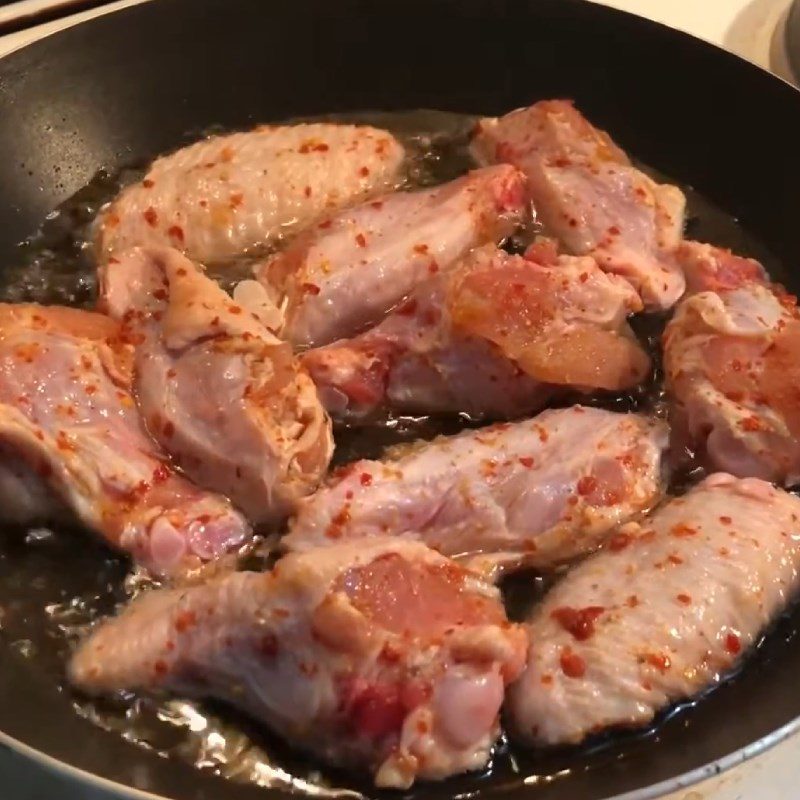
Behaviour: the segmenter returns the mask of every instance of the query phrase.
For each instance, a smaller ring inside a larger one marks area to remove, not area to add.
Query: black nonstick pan
[[[11,269],[29,257],[19,243],[35,231],[48,213],[104,169],[111,173],[181,144],[214,125],[230,130],[272,120],[373,109],[390,111],[426,108],[478,114],[497,114],[544,97],[573,97],[585,114],[641,160],[703,196],[738,221],[750,241],[763,243],[760,255],[792,290],[800,285],[800,93],[760,69],[700,41],[642,19],[577,0],[187,0],[156,0],[63,31],[0,61],[0,266]],[[313,790],[317,767],[242,719],[236,723],[279,765],[261,781],[284,788],[222,778],[226,765],[210,756],[201,770],[178,756],[166,758],[92,722],[87,707],[61,686],[62,645],[47,649],[46,609],[79,591],[105,597],[124,575],[124,566],[81,536],[9,533],[0,540],[0,596],[4,627],[0,644],[0,731],[4,744],[72,770],[78,782],[113,781],[120,796],[131,797],[134,789],[177,800],[263,799],[288,791],[326,795],[335,790]],[[529,797],[533,800],[589,800],[655,797],[743,760],[800,728],[800,611],[788,611],[737,676],[694,705],[676,710],[647,733],[614,735],[575,752],[518,754],[501,743],[489,773],[415,787],[408,798]],[[379,795],[352,776],[323,772],[330,786]],[[46,566],[51,578],[36,577]]]

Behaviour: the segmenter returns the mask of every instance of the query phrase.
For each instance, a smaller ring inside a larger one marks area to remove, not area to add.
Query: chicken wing
[[[329,418],[321,405],[311,379],[293,357],[289,345],[277,339],[250,313],[239,305],[183,255],[170,248],[138,248],[111,259],[101,273],[101,288],[104,304],[114,318],[121,319],[128,338],[136,342],[135,385],[138,405],[152,435],[194,481],[229,497],[255,523],[277,522],[289,513],[299,497],[313,490],[327,469],[333,447]]]
[[[717,684],[758,639],[765,626],[780,613],[797,587],[800,561],[800,499],[755,478],[740,480],[718,472],[682,497],[669,502],[642,523],[624,526],[610,539],[605,549],[571,570],[536,609],[527,627],[531,642],[527,670],[508,692],[506,709],[514,736],[531,745],[573,744],[610,726],[640,726],[649,723],[659,710]]]
[[[144,689],[165,689],[203,697],[217,697],[237,706],[292,742],[336,764],[370,769],[378,786],[408,788],[416,778],[435,779],[484,766],[499,731],[498,717],[505,686],[522,671],[526,641],[521,629],[507,622],[498,592],[478,578],[418,543],[374,539],[283,558],[270,573],[238,573],[185,590],[153,591],[137,600],[118,617],[101,625],[77,651],[69,668],[73,684],[91,693]]]
[[[398,183],[405,150],[390,133],[372,127],[330,124],[302,124],[286,126],[262,126],[252,131],[210,137],[154,161],[143,180],[126,188],[99,217],[96,228],[96,244],[101,261],[115,252],[146,245],[170,245],[185,251],[190,258],[206,263],[221,262],[249,252],[332,211],[389,188]]]
[[[431,277],[382,323],[358,337],[306,352],[303,359],[328,410],[340,417],[362,417],[381,407],[409,413],[460,412],[479,418],[510,418],[539,410],[557,391],[568,388],[621,390],[639,384],[649,372],[651,362],[625,323],[627,315],[642,308],[637,294],[623,279],[603,273],[591,258],[557,257],[551,247],[533,246],[523,259],[488,245],[476,251],[446,273]]]
[[[512,167],[504,165],[478,170],[442,186],[416,191],[390,194],[333,216],[299,237],[283,252],[276,255],[259,269],[256,277],[277,294],[287,311],[283,336],[298,346],[320,346],[360,332],[379,321],[429,275],[445,269],[476,246],[505,239],[520,225],[525,207],[524,176]]]
[[[721,469],[742,477],[751,476],[791,485],[800,480],[800,356],[800,319],[795,300],[779,287],[768,284],[762,267],[756,262],[707,245],[686,242],[678,251],[691,287],[698,292],[683,300],[664,334],[664,358],[667,390],[672,401],[673,449],[676,453],[687,452],[712,469]]]
[[[555,236],[575,255],[592,255],[603,268],[623,276],[638,290],[646,306],[657,309],[670,308],[684,292],[684,276],[669,252],[681,241],[686,198],[677,187],[655,182],[631,164],[627,156],[606,133],[595,128],[566,100],[547,100],[498,118],[486,118],[479,123],[472,148],[479,163],[510,163],[526,173],[531,197],[539,217],[549,233]]]
[[[173,574],[238,548],[251,536],[248,525],[221,496],[202,491],[177,474],[143,429],[130,392],[131,352],[117,323],[100,315],[68,308],[27,305],[0,305],[0,450],[4,463],[2,469],[3,518],[23,522],[58,510],[59,505],[38,506],[45,485],[85,524],[115,547],[126,552],[158,574]]]
[[[530,421],[497,425],[415,445],[381,461],[361,461],[345,466],[326,486],[303,502],[283,543],[288,549],[303,550],[350,539],[387,534],[417,539],[447,555],[469,557],[471,566],[490,575],[497,566],[510,567],[526,564],[545,568],[597,548],[612,528],[652,506],[662,490],[661,459],[666,442],[666,426],[639,416],[577,406],[567,409],[546,411]]]

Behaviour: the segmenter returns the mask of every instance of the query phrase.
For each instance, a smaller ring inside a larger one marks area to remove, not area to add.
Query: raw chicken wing
[[[138,416],[130,390],[131,352],[117,323],[104,316],[68,308],[27,305],[0,305],[0,452],[5,463],[0,470],[3,518],[22,523],[58,511],[61,505],[68,507],[81,521],[115,547],[126,552],[158,574],[175,574],[240,547],[250,536],[248,526],[223,497],[200,490],[177,474],[146,433]],[[38,505],[48,486],[60,502]]]
[[[670,252],[681,241],[685,203],[683,193],[675,186],[657,183],[633,166],[627,156],[606,133],[595,128],[567,101],[550,99],[500,117],[480,121],[473,144],[473,153],[480,163],[509,163],[521,169],[528,177],[530,195],[539,217],[550,234],[556,236],[570,252],[576,255],[592,255],[603,268],[623,276],[638,290],[646,306],[657,309],[670,308],[684,292],[684,279]]]
[[[417,191],[393,193],[331,217],[296,239],[288,249],[269,260],[258,272],[259,279],[278,294],[286,308],[285,338],[299,346],[319,346],[358,333],[379,321],[428,275],[445,269],[476,246],[506,239],[522,221],[525,206],[525,177],[511,166],[502,165],[478,170],[442,186]]]
[[[618,530],[602,551],[571,570],[536,609],[528,625],[531,644],[527,669],[509,691],[506,708],[513,735],[534,746],[574,744],[611,726],[646,726],[660,709],[716,685],[758,640],[765,627],[783,610],[797,588],[800,563],[800,499],[755,478],[740,480],[718,472],[680,498],[672,500],[640,524],[632,523]]]
[[[490,244],[474,252],[447,273],[431,277],[382,323],[358,337],[307,352],[303,358],[329,411],[340,417],[363,417],[381,406],[409,413],[462,412],[477,417],[509,418],[539,410],[559,389],[622,390],[640,383],[650,371],[650,360],[627,326],[627,315],[642,308],[638,296],[623,279],[602,272],[591,258],[557,257],[551,247],[536,245],[524,257],[512,256]]]
[[[315,222],[320,216],[396,185],[404,156],[403,146],[388,132],[365,126],[326,124],[301,124],[286,126],[262,126],[252,131],[210,137],[154,161],[143,180],[127,187],[101,215],[97,225],[97,247],[101,261],[116,252],[147,245],[170,245],[184,250],[190,258],[206,263],[226,261],[272,242],[299,227]]]
[[[661,491],[661,456],[667,440],[663,424],[635,415],[577,406],[567,409],[547,411],[529,421],[494,426],[399,449],[396,455],[381,461],[359,461],[346,466],[326,486],[304,501],[283,543],[290,549],[302,550],[343,540],[388,534],[417,539],[449,556],[469,556],[472,567],[490,574],[495,567],[527,564],[545,568],[597,548],[611,529],[653,505]]]
[[[137,600],[119,616],[98,628],[75,654],[69,671],[74,685],[92,693],[145,689],[165,689],[205,697],[218,697],[237,706],[287,739],[333,763],[370,769],[378,786],[408,788],[416,778],[435,779],[485,766],[499,730],[498,717],[505,686],[521,672],[527,642],[520,628],[507,622],[498,592],[487,584],[419,543],[377,539],[284,557],[270,573],[236,573],[187,590],[153,591]]]
[[[787,295],[780,287],[768,284],[762,267],[756,262],[707,245],[686,242],[678,251],[690,284],[696,292],[681,303],[664,336],[665,369],[668,392],[672,401],[673,451],[693,455],[709,467],[728,471],[741,477],[752,476],[791,485],[800,480],[800,320],[794,297]]]
[[[279,521],[291,511],[297,498],[313,490],[327,469],[333,446],[329,420],[310,378],[293,357],[289,345],[277,339],[248,310],[239,305],[183,255],[170,248],[137,248],[117,258],[112,256],[101,274],[103,301],[112,316],[121,320],[129,339],[136,342],[135,383],[137,402],[152,435],[194,481],[229,497],[255,523]]]

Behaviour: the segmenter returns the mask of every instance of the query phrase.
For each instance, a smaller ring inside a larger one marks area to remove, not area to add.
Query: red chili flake
[[[735,633],[727,633],[725,640],[725,648],[728,653],[732,655],[737,655],[741,650],[741,644],[740,639]]]
[[[164,676],[168,671],[168,666],[164,660],[158,659],[154,664],[154,671],[156,675],[160,676]]]
[[[304,189],[304,196],[307,198],[311,196],[312,192],[312,191],[311,187],[307,185]]]
[[[153,292],[153,297],[158,300],[166,300],[168,295],[166,290],[162,289],[158,289]]]
[[[383,201],[373,201],[370,205],[372,206],[371,207],[376,209],[378,210],[382,208],[383,206]]]
[[[197,617],[194,611],[186,610],[178,613],[175,620],[175,629],[179,632],[183,632],[197,623]]]
[[[222,150],[220,154],[220,160],[224,162],[229,162],[233,159],[234,151],[229,146],[225,146]]]
[[[555,620],[578,641],[588,640],[595,632],[594,623],[606,610],[600,606],[591,606],[580,609],[565,606],[558,608],[551,612],[551,617]]]
[[[164,425],[162,430],[165,437],[170,438],[174,435],[175,429],[174,425],[171,421],[167,421]]]
[[[579,279],[581,283],[584,283],[588,281],[589,276],[587,272],[584,272],[580,274]]]
[[[638,606],[640,601],[636,595],[630,595],[626,600],[626,605],[630,608],[634,608]]]
[[[301,289],[306,293],[312,295],[318,295],[321,291],[319,286],[311,283],[301,283]]]
[[[726,525],[730,525],[732,522],[732,518],[728,516],[719,516],[719,520],[721,524]]]
[[[329,219],[319,224],[318,227],[321,229],[326,229],[330,228],[332,224],[332,220]]]
[[[751,416],[744,419],[739,422],[739,426],[744,430],[748,432],[753,432],[758,431],[762,429],[762,425],[760,421],[755,416]]]
[[[358,233],[355,238],[357,245],[362,248],[366,247],[367,242],[365,237],[362,233]]]
[[[154,186],[154,182],[152,179],[146,178],[142,181],[142,185],[146,188],[151,188]]]
[[[158,220],[158,215],[156,211],[152,207],[148,207],[143,213],[143,216],[148,225],[152,227],[156,227]]]
[[[523,456],[518,459],[519,463],[523,465],[524,467],[529,469],[533,467],[534,463],[534,458],[527,456]]]
[[[577,484],[577,494],[584,496],[590,494],[597,488],[598,482],[596,478],[590,475],[581,477]]]
[[[543,685],[551,685],[553,682],[553,676],[550,674],[546,674],[542,676],[540,680]]]
[[[662,673],[671,667],[671,661],[667,655],[650,653],[646,655],[645,659],[647,663],[657,669]]]
[[[537,425],[536,428],[540,441],[544,443],[548,441],[549,435],[546,429],[542,427]]]
[[[229,205],[232,210],[242,205],[243,201],[243,193],[232,193],[229,198]]]
[[[670,534],[679,538],[684,538],[696,535],[698,531],[693,527],[684,523],[678,523],[670,528]]]
[[[429,248],[427,244],[418,244],[413,247],[413,252],[420,254],[425,254],[428,252]]]
[[[228,307],[228,310],[231,314],[238,315],[242,313],[242,308],[238,306],[234,305]]]
[[[167,377],[172,378],[176,376],[176,370],[173,368],[169,368],[166,373]]]
[[[608,542],[609,549],[614,552],[619,552],[628,546],[632,540],[631,534],[621,532],[612,535]]]
[[[160,483],[166,480],[170,477],[170,470],[165,464],[161,464],[153,470],[152,481],[155,484]]]
[[[371,474],[365,472],[360,474],[360,482],[362,486],[368,486],[372,484],[373,479]]]
[[[560,655],[560,666],[564,674],[570,678],[580,678],[584,676],[586,669],[586,664],[583,658],[576,653],[572,652],[570,648],[565,648]]]
[[[368,167],[364,166],[362,166],[359,170],[359,175],[363,177],[369,176],[370,172],[370,171]]]
[[[185,241],[184,232],[182,227],[178,225],[173,225],[168,228],[167,234],[171,237],[182,243]]]
[[[667,557],[669,562],[675,565],[684,564],[684,559],[676,554],[671,554]]]
[[[439,269],[439,267],[438,263],[434,260],[428,265],[428,271],[430,274],[434,274],[438,273]]]
[[[90,386],[85,387],[85,393],[89,395],[94,395],[97,391],[97,386],[93,385],[88,385]]]
[[[608,233],[613,236],[617,236],[620,235],[620,228],[615,225],[613,225],[608,228]]]
[[[676,597],[679,603],[685,605],[689,605],[691,602],[691,596],[685,593],[679,593]]]
[[[258,653],[268,657],[273,658],[278,654],[279,648],[277,637],[273,633],[269,632],[263,635],[262,635],[257,644]]]
[[[186,276],[187,272],[186,268],[181,267],[176,270],[176,274],[181,277]]]

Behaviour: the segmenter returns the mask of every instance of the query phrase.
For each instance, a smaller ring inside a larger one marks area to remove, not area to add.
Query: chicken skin
[[[686,242],[678,251],[693,293],[682,302],[664,334],[664,358],[667,390],[672,402],[673,451],[693,456],[710,468],[792,485],[800,480],[800,352],[800,320],[795,299],[776,285],[770,285],[760,264],[708,245]]]
[[[135,342],[135,384],[137,403],[152,435],[191,479],[203,486],[223,493],[256,524],[278,522],[291,512],[298,498],[313,490],[327,469],[333,447],[329,418],[320,403],[312,381],[293,356],[289,345],[277,339],[248,310],[239,305],[183,255],[170,248],[138,248],[110,259],[100,275],[103,303],[113,317],[121,320],[128,339]]]
[[[666,427],[640,416],[578,406],[547,411],[529,421],[497,425],[399,449],[397,454],[382,461],[358,461],[343,468],[326,486],[304,501],[282,544],[289,549],[304,550],[351,539],[387,534],[421,541],[446,555],[465,557],[472,568],[492,577],[495,570],[528,565],[547,568],[595,549],[616,526],[653,506],[662,491],[661,459],[666,443]]]
[[[299,237],[285,250],[269,260],[257,272],[258,279],[277,295],[277,302],[287,310],[282,336],[298,347],[320,346],[356,334],[378,322],[425,278],[447,268],[475,247],[490,242],[500,243],[517,229],[526,210],[525,177],[511,166],[502,165],[475,171],[449,183],[429,189],[390,194],[330,217]]]
[[[306,352],[303,359],[328,410],[337,417],[360,418],[382,408],[408,413],[461,412],[479,418],[509,419],[537,411],[553,396],[566,390],[622,390],[639,384],[650,372],[650,360],[630,330],[625,318],[642,307],[637,294],[623,279],[602,272],[592,259],[558,256],[548,244],[532,246],[524,257],[511,255],[490,244],[475,251],[448,272],[429,278],[380,325],[357,337]]]
[[[136,600],[116,618],[101,625],[76,652],[69,669],[73,684],[89,693],[162,689],[198,696],[219,698],[237,706],[293,743],[337,765],[369,768],[378,786],[407,788],[417,779],[436,779],[485,766],[499,730],[498,715],[506,685],[521,673],[527,641],[520,627],[508,623],[497,590],[419,543],[377,538],[284,557],[270,573],[239,572],[186,590],[155,590]]]
[[[388,132],[366,126],[326,124],[303,124],[283,126],[262,126],[251,131],[210,137],[154,161],[143,180],[125,188],[100,216],[96,228],[96,245],[100,262],[115,253],[137,246],[168,245],[184,250],[191,259],[206,263],[219,263],[253,251],[333,211],[397,185],[405,154],[402,145]]]
[[[595,128],[566,100],[546,100],[497,118],[486,118],[479,123],[472,147],[475,156],[481,164],[508,163],[522,170],[528,178],[528,188],[539,218],[550,235],[556,236],[571,254],[593,256],[602,268],[625,277],[634,286],[649,309],[665,309],[672,306],[684,292],[684,278],[670,251],[681,242],[686,198],[676,186],[657,183],[633,166],[627,156],[606,133]]]
[[[22,523],[66,509],[115,548],[124,551],[158,575],[176,575],[238,548],[251,537],[248,524],[223,497],[199,489],[175,472],[164,454],[146,434],[130,391],[131,350],[119,325],[105,316],[70,308],[29,305],[0,305],[0,454],[3,460],[0,481],[3,518]],[[39,501],[48,489],[58,500],[42,506]]]
[[[574,744],[609,727],[634,727],[648,724],[659,710],[717,684],[758,640],[766,625],[782,611],[797,588],[800,563],[800,499],[755,478],[739,479],[717,472],[684,495],[665,504],[648,519],[621,527],[602,551],[573,568],[536,608],[527,626],[531,641],[527,669],[508,692],[506,710],[513,736],[533,746]]]

